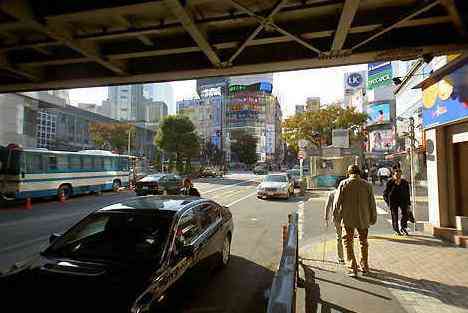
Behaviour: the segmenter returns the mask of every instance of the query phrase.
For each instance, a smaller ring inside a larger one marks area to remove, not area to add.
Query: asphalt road
[[[288,200],[261,200],[256,198],[255,188],[262,177],[248,174],[233,174],[220,178],[199,179],[195,183],[203,197],[210,198],[221,204],[229,206],[233,215],[235,227],[231,250],[232,258],[228,267],[220,271],[207,274],[207,278],[189,286],[185,285],[167,298],[167,304],[171,312],[265,312],[266,300],[265,294],[271,284],[281,256],[282,229],[281,225],[287,223],[288,214],[295,211],[300,213],[300,244],[303,250],[318,243],[324,238],[331,239],[335,237],[332,228],[325,228],[323,222],[323,207],[325,203],[324,193],[314,193],[307,199],[297,196],[293,197]],[[60,233],[95,209],[133,197],[133,192],[109,192],[101,196],[91,195],[73,198],[63,204],[57,201],[41,201],[34,203],[32,210],[16,209],[12,208],[0,210],[0,271],[9,268],[12,264],[38,252],[47,243],[49,235],[54,232]],[[383,224],[386,217],[382,216]]]

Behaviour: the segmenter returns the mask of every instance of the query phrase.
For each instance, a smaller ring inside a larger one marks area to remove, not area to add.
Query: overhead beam
[[[21,22],[28,27],[45,34],[49,37],[78,52],[85,56],[93,59],[93,61],[101,65],[111,71],[119,75],[125,75],[127,74],[122,65],[110,62],[101,56],[96,46],[80,42],[74,39],[70,32],[67,30],[65,25],[55,24],[56,25],[44,24],[38,21],[35,17],[32,9],[26,0],[3,0],[0,4],[0,9],[7,14]]]
[[[356,14],[360,4],[360,0],[346,0],[341,13],[340,18],[334,38],[331,49],[331,51],[340,51],[343,47],[351,27],[352,22]]]
[[[256,38],[258,34],[262,31],[266,24],[262,23],[260,25],[255,28],[255,29],[239,47],[235,52],[230,58],[228,62],[228,63],[232,64],[232,63],[237,57],[248,45],[252,40]],[[289,0],[279,0],[275,5],[266,18],[268,20],[273,18],[275,14],[279,12],[284,3],[288,1]]]
[[[207,77],[243,75],[271,72],[276,72],[307,69],[349,65],[383,61],[389,61],[397,59],[415,59],[425,54],[440,55],[444,55],[456,52],[460,52],[468,50],[468,44],[454,44],[452,45],[434,45],[418,47],[403,47],[396,49],[368,52],[358,52],[348,55],[335,58],[326,58],[318,57],[301,59],[289,61],[282,61],[242,65],[216,69],[211,67],[203,69],[174,71],[168,72],[158,72],[146,74],[123,76],[92,77],[83,79],[75,79],[55,81],[52,80],[44,83],[4,84],[0,85],[0,93],[39,90],[62,89],[104,86],[134,83],[161,82],[202,78]]]
[[[240,10],[244,11],[246,13],[255,18],[262,24],[268,25],[274,28],[275,30],[297,42],[307,48],[319,54],[323,53],[321,51],[305,41],[299,37],[289,32],[278,26],[270,20],[258,15],[254,12],[253,11],[234,0],[229,0],[230,3]]]
[[[119,15],[115,15],[117,16],[114,16],[124,28],[129,29],[134,28],[134,23],[130,22],[126,17]],[[148,46],[153,46],[154,44],[146,35],[141,34],[136,36],[136,38],[139,40],[144,44]]]
[[[439,0],[436,0],[428,4],[424,4],[424,5],[417,9],[412,13],[386,27],[363,41],[355,45],[351,48],[351,51],[359,48],[388,32],[396,28],[402,24],[427,11],[428,11],[434,7],[439,4]]]
[[[454,26],[459,34],[465,37],[467,36],[467,31],[466,26],[462,18],[461,17],[454,0],[440,0],[441,3],[445,8],[451,19]]]
[[[16,65],[16,66],[11,64],[5,54],[0,54],[0,68],[16,75],[20,77],[25,78],[31,81],[39,81],[39,77],[27,71]]]
[[[182,5],[178,0],[164,0],[164,2],[171,11],[179,20],[184,28],[190,35],[193,39],[210,61],[215,67],[220,67],[222,62],[216,53],[211,46],[203,32],[198,28],[189,12]]]
[[[108,60],[124,60],[138,58],[172,55],[198,52],[202,52],[199,46],[188,46],[186,47],[178,47],[161,49],[157,49],[135,52],[116,53],[105,55]],[[18,64],[22,66],[34,67],[52,65],[59,65],[85,63],[91,62],[93,60],[84,56],[79,58],[69,58],[53,60],[37,61],[27,62]],[[249,42],[246,46],[257,46],[273,44],[285,43],[294,41],[290,37],[282,35],[264,38],[257,38]],[[429,25],[440,23],[450,23],[450,17],[440,17],[438,18],[427,18],[412,20],[398,27],[411,27]],[[335,33],[332,29],[323,31],[303,33],[298,36],[306,40],[321,38],[329,38]],[[211,46],[218,50],[239,48],[241,41],[228,41],[230,42],[215,43]],[[379,28],[382,24],[375,24],[371,25],[354,27],[350,29],[350,33],[358,33],[369,32]]]

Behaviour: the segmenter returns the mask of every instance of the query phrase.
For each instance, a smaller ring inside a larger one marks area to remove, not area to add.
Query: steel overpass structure
[[[324,67],[431,56],[468,50],[467,32],[468,0],[163,0],[155,1],[123,0],[88,1],[78,0],[1,0],[0,5],[0,92],[6,92],[83,87],[190,79],[214,76],[249,74]]]

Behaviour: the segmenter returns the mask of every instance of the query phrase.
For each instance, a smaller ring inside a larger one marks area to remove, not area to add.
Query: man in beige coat
[[[356,165],[352,165],[348,167],[349,178],[341,182],[339,186],[335,197],[333,214],[335,221],[341,221],[344,226],[345,232],[345,242],[348,273],[351,276],[356,277],[358,268],[353,249],[353,244],[355,229],[358,232],[361,249],[361,255],[360,268],[363,273],[369,273],[368,256],[368,230],[370,226],[375,224],[377,219],[376,205],[372,185],[360,178],[360,168]]]

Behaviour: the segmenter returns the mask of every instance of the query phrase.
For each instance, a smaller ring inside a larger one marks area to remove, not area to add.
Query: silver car
[[[270,174],[265,177],[261,184],[258,185],[257,190],[257,198],[280,198],[289,199],[290,195],[294,195],[294,187],[293,182],[289,180],[288,176],[285,174]]]

